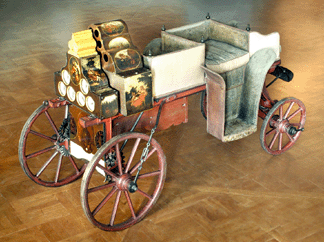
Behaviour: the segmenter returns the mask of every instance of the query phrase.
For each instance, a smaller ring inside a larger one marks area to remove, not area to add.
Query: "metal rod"
[[[67,119],[69,114],[69,107],[68,103],[65,107],[65,119]]]
[[[135,122],[133,126],[130,131],[131,132],[133,132],[136,127],[144,112],[141,112]]]
[[[156,129],[159,123],[161,113],[162,109],[163,106],[167,99],[164,99],[161,103],[159,107],[159,108],[157,116],[156,123],[154,127],[154,129]]]
[[[154,134],[156,129],[157,129],[160,118],[161,113],[162,109],[162,108],[164,104],[167,100],[168,99],[164,99],[161,103],[159,107],[158,113],[157,115],[156,122],[154,127],[151,131],[151,133],[149,139],[145,148],[144,148],[142,153],[140,163],[141,161],[140,167],[139,165],[138,170],[132,184],[133,187],[136,188],[135,190],[137,190],[137,182],[139,175],[140,172],[142,168],[143,164],[146,160],[149,152],[149,149],[153,135]]]
[[[273,81],[269,83],[266,87],[267,88],[275,82],[279,77],[276,77]]]
[[[133,132],[141,118],[144,112],[141,112],[137,118],[133,126],[130,130],[130,132]],[[120,151],[122,151],[127,143],[128,142],[128,138],[127,140],[125,140],[121,148],[120,147]]]

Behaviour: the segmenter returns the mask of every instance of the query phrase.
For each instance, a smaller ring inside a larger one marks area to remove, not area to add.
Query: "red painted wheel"
[[[46,101],[29,117],[24,126],[21,133],[18,150],[20,163],[26,175],[38,184],[50,187],[58,187],[69,183],[79,178],[83,173],[86,167],[84,161],[73,158],[69,153],[70,147],[70,140],[75,133],[73,119],[69,118],[70,122],[70,132],[67,132],[67,121],[64,123],[68,114],[68,110],[69,105],[62,105],[52,109],[47,101]]]
[[[286,151],[292,147],[295,143],[303,130],[305,124],[306,118],[306,110],[304,104],[300,100],[290,97],[281,100],[274,105],[268,113],[264,120],[261,128],[260,139],[261,145],[264,150],[270,154],[274,155],[278,155]]]
[[[103,145],[97,152],[88,166],[82,179],[81,190],[81,201],[84,212],[90,221],[96,226],[103,230],[114,231],[126,229],[143,219],[148,213],[157,200],[163,188],[166,174],[166,160],[162,148],[155,139],[151,139],[151,144],[148,156],[140,171],[137,182],[137,190],[132,190],[133,181],[140,166],[140,162],[143,149],[145,148],[149,139],[148,135],[132,132],[134,133],[126,133],[116,136]],[[121,153],[121,148],[127,139],[127,143]]]

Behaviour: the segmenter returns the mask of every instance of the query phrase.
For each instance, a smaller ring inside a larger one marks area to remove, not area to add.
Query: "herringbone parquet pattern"
[[[309,242],[324,241],[324,170],[323,155],[324,131],[323,127],[324,111],[323,26],[324,6],[320,0],[315,0],[310,3],[303,1],[243,1],[140,1],[65,1],[0,1],[0,28],[0,158],[0,241],[208,241],[226,241]],[[277,99],[293,96],[302,100],[307,108],[306,130],[293,148],[281,156],[273,157],[263,151],[259,142],[259,132],[241,140],[224,144],[206,133],[206,122],[200,113],[199,96],[192,96],[189,100],[189,123],[174,127],[159,133],[155,136],[165,152],[168,165],[166,183],[161,196],[150,214],[140,223],[124,231],[112,233],[102,231],[90,224],[84,214],[80,202],[80,180],[60,188],[48,188],[35,184],[23,172],[18,161],[17,148],[21,130],[27,118],[44,100],[55,97],[53,85],[53,73],[65,65],[67,46],[71,33],[86,29],[89,24],[121,18],[127,22],[133,42],[141,51],[150,40],[159,36],[161,25],[171,28],[203,19],[208,11],[215,20],[228,21],[234,19],[245,24],[250,23],[253,30],[266,34],[275,31],[281,33],[282,65],[292,70],[296,75],[291,83],[277,82],[269,91]]]

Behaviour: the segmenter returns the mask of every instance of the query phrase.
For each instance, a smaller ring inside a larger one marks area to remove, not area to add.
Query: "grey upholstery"
[[[227,43],[215,40],[210,39],[210,40],[205,41],[206,47],[206,60],[205,62],[207,67],[219,73],[223,73],[237,68],[242,66],[248,63],[249,59],[249,52],[245,50],[239,48]]]

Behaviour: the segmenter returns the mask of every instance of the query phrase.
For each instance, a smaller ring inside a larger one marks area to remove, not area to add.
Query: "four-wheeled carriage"
[[[242,30],[208,19],[201,22],[169,30],[163,29],[160,39],[155,39],[146,46],[142,57],[133,44],[126,25],[122,20],[118,20],[100,24],[90,25],[90,29],[73,34],[69,46],[66,66],[60,71],[55,73],[55,88],[58,98],[44,102],[30,117],[23,128],[19,144],[19,159],[25,173],[38,184],[55,187],[64,185],[77,179],[83,175],[81,186],[81,201],[84,212],[90,221],[101,229],[114,231],[127,228],[141,220],[149,211],[157,200],[162,190],[166,174],[166,161],[162,148],[153,137],[154,133],[188,121],[188,96],[200,92],[202,96],[201,103],[202,111],[207,120],[207,132],[225,142],[242,138],[256,131],[258,116],[265,120],[260,131],[261,146],[270,154],[277,155],[291,148],[300,135],[305,123],[305,106],[296,98],[287,98],[278,102],[271,99],[264,83],[267,72],[286,81],[292,80],[292,73],[287,69],[280,66],[279,50],[279,34],[275,33],[265,36],[258,33]]]

